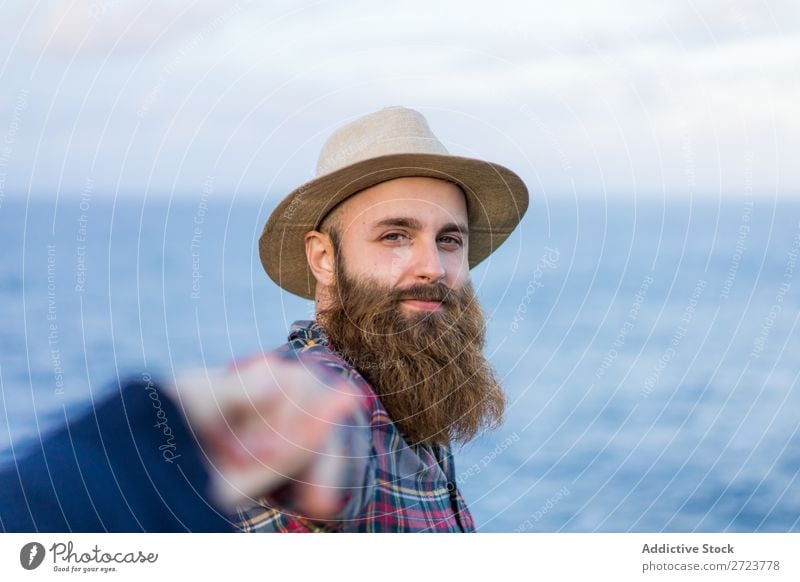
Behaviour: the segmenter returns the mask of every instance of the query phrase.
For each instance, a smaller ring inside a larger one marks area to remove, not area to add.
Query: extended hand
[[[288,479],[297,478],[295,506],[312,518],[323,519],[337,510],[341,495],[336,488],[347,459],[338,458],[335,446],[339,422],[358,409],[360,397],[343,381],[327,374],[314,362],[284,360],[272,355],[263,355],[222,373],[185,375],[177,382],[181,402],[206,451],[211,468],[214,492],[221,505],[230,506],[272,491]]]

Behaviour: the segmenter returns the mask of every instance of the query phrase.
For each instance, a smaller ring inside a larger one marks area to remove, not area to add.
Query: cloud
[[[740,193],[743,158],[773,169],[753,173],[759,192],[800,190],[800,169],[785,160],[787,152],[800,150],[798,100],[800,21],[796,2],[707,2],[700,4],[622,1],[597,4],[586,1],[522,4],[512,0],[385,4],[366,2],[152,2],[86,0],[69,5],[13,3],[8,12],[14,34],[0,39],[0,103],[7,112],[21,90],[29,91],[28,105],[15,142],[5,188],[78,191],[90,175],[99,190],[118,187],[129,192],[195,190],[209,170],[217,173],[217,188],[261,192],[270,184],[282,192],[311,176],[320,143],[333,126],[370,109],[400,103],[421,108],[454,151],[488,157],[514,167],[548,193],[604,188],[631,195],[668,190],[695,193]],[[693,184],[686,180],[688,166],[696,168]]]

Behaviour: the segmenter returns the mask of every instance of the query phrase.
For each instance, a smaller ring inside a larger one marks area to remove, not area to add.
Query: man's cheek
[[[398,247],[391,250],[389,259],[390,265],[390,274],[393,279],[399,278],[404,272],[410,258],[411,249],[405,245],[401,247]]]

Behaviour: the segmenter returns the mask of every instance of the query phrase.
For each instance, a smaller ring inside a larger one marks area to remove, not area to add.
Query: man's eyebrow
[[[373,231],[381,228],[394,226],[418,230],[422,230],[422,225],[420,221],[415,218],[409,217],[392,217],[384,219],[373,224]],[[464,236],[468,236],[469,230],[467,225],[456,223],[448,223],[439,229],[439,234],[447,232],[458,232]]]
[[[392,226],[420,230],[422,229],[422,225],[418,219],[407,217],[391,217],[379,221],[373,224],[373,230],[385,227],[390,227]]]
[[[469,229],[467,225],[462,224],[458,223],[449,223],[440,228],[439,234],[449,232],[457,232],[466,237],[469,233]]]

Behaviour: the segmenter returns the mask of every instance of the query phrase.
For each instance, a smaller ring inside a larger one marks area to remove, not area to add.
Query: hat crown
[[[361,161],[387,155],[411,153],[418,153],[448,155],[448,151],[431,130],[424,116],[416,110],[397,106],[386,108],[360,118],[336,130],[324,144],[317,165],[317,177],[324,175]]]

